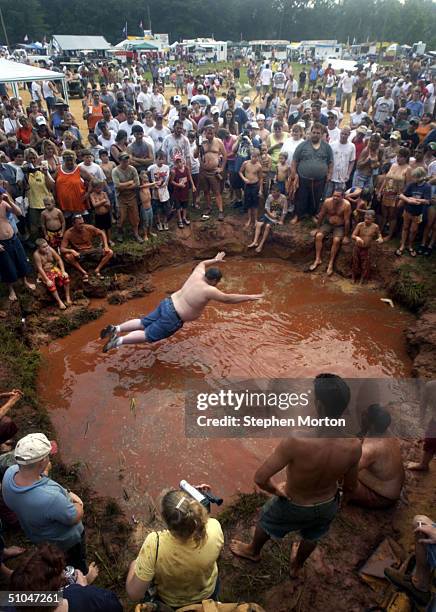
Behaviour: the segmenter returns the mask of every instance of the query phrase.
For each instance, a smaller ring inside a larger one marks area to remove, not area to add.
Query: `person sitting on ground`
[[[88,573],[84,575],[83,571],[76,568],[73,580],[66,577],[65,572],[67,561],[63,552],[53,545],[45,543],[30,552],[12,574],[10,582],[10,588],[17,592],[26,591],[34,592],[41,591],[62,592],[62,602],[42,609],[52,612],[83,612],[87,611],[98,612],[122,612],[123,608],[116,595],[109,590],[97,587],[92,584],[100,572],[94,563],[90,564]]]
[[[305,562],[317,546],[317,542],[328,530],[339,509],[339,499],[338,482],[343,480],[343,492],[352,491],[357,483],[358,465],[361,455],[361,442],[354,438],[341,437],[341,427],[336,427],[337,437],[289,437],[282,441],[271,455],[255,473],[254,480],[257,486],[273,496],[264,506],[252,540],[249,544],[233,539],[230,545],[231,552],[237,556],[256,562],[260,560],[260,552],[270,538],[281,539],[291,532],[300,531],[302,538],[298,546],[295,542],[292,548],[290,572],[291,578],[297,577]],[[316,410],[319,417],[340,418],[348,405],[351,393],[347,383],[335,374],[319,374],[314,380],[314,393]],[[271,478],[286,468],[286,480],[277,485]]]
[[[378,404],[373,404],[363,411],[361,419],[362,453],[359,463],[358,481],[356,487],[347,498],[352,503],[366,508],[377,509],[390,507],[398,501],[405,478],[399,441],[396,437],[388,437],[387,431],[391,422],[391,417],[388,411]]]
[[[244,206],[248,213],[248,219],[244,227],[249,228],[252,222],[256,226],[257,218],[257,210],[259,206],[259,198],[262,194],[263,184],[263,169],[260,160],[260,151],[254,147],[251,152],[251,157],[243,163],[239,171],[239,175],[244,184]]]
[[[419,462],[408,462],[405,467],[410,470],[417,471],[427,472],[431,461],[436,453],[436,380],[426,382],[422,392],[420,404],[420,420],[423,425],[429,406],[432,414],[426,429],[423,444],[422,456]]]
[[[134,601],[142,600],[153,580],[157,592],[157,598],[172,608],[199,603],[206,599],[216,600],[218,596],[218,568],[216,562],[225,543],[221,527],[217,520],[209,517],[204,506],[181,491],[172,490],[166,493],[162,500],[162,516],[169,530],[153,532],[148,535],[136,559],[131,563],[126,582],[127,595]]]
[[[433,571],[436,567],[436,524],[430,517],[423,515],[416,515],[413,520],[413,525],[415,537],[415,556],[416,562],[413,574],[407,574],[399,570],[389,567],[384,570],[385,577],[400,590],[406,593],[412,600],[416,604],[421,608],[421,606],[425,607],[430,602],[431,594],[430,588]]]
[[[311,235],[315,237],[315,244],[316,254],[314,263],[310,266],[309,270],[314,271],[322,262],[321,257],[324,238],[332,232],[333,238],[329,261],[327,269],[327,275],[332,276],[334,269],[334,263],[340,248],[341,244],[346,244],[350,241],[349,236],[351,217],[351,206],[348,200],[344,199],[344,192],[340,190],[335,190],[331,198],[326,198],[322,205],[318,216],[317,225],[317,229],[311,231]],[[327,215],[327,221],[323,221]]]
[[[404,192],[399,196],[399,200],[405,204],[403,215],[403,226],[400,246],[395,253],[398,256],[402,256],[407,244],[408,252],[412,257],[416,257],[416,252],[413,247],[418,228],[423,219],[424,208],[430,204],[431,200],[431,187],[426,181],[427,172],[424,168],[418,167],[413,170],[411,174],[412,182],[408,184]]]
[[[109,247],[105,233],[101,230],[91,225],[85,224],[82,215],[74,215],[72,227],[65,232],[61,245],[61,253],[67,262],[80,272],[83,281],[88,283],[89,275],[80,263],[86,257],[96,255],[103,255],[95,270],[96,277],[102,279],[101,270],[110,260],[113,256],[113,252]],[[94,248],[93,243],[93,239],[98,239],[102,242],[102,247]]]
[[[0,452],[2,453],[9,452],[12,447],[12,438],[16,435],[18,428],[15,423],[7,414],[12,407],[23,397],[23,393],[18,389],[13,389],[12,391],[0,393],[0,398],[6,398],[5,403],[0,408]]]
[[[42,199],[45,207],[41,214],[41,225],[44,239],[47,241],[50,247],[58,251],[60,247],[65,230],[66,225],[65,218],[61,210],[56,207],[55,200],[51,195]]]
[[[355,283],[360,275],[360,282],[364,283],[369,280],[371,268],[371,262],[370,258],[371,246],[374,241],[381,243],[383,242],[379,226],[375,222],[375,212],[372,210],[366,210],[364,214],[364,221],[357,224],[352,234],[352,238],[354,245],[352,259],[352,279]]]
[[[110,337],[104,348],[103,352],[125,345],[151,343],[170,337],[183,327],[184,323],[193,321],[199,318],[210,300],[224,303],[237,304],[248,301],[256,301],[262,298],[263,294],[250,295],[242,294],[226,294],[217,289],[216,285],[220,282],[222,275],[220,270],[213,266],[224,261],[225,252],[220,252],[212,259],[203,261],[198,264],[180,289],[167,298],[163,299],[154,311],[140,318],[131,320],[116,326],[110,324],[101,331],[100,338]],[[124,337],[118,337],[118,333],[129,332]]]
[[[44,282],[49,292],[52,294],[60,309],[63,310],[72,305],[70,293],[70,280],[68,274],[66,273],[62,259],[59,255],[48,243],[45,239],[38,239],[35,244],[37,248],[33,255],[35,267],[41,280]],[[58,291],[58,287],[64,287],[65,292],[66,304],[61,300]]]
[[[271,230],[274,225],[283,225],[288,209],[288,201],[285,195],[280,192],[280,187],[276,183],[271,187],[271,192],[265,203],[265,211],[260,220],[256,222],[255,229],[255,233],[253,241],[249,244],[247,248],[251,248],[256,247],[256,252],[260,254]],[[264,227],[264,232],[261,239],[261,232]]]
[[[6,470],[2,483],[2,496],[7,507],[15,513],[26,536],[33,543],[49,542],[56,545],[65,552],[67,562],[87,575],[85,534],[82,522],[83,512],[83,502],[75,493],[66,490],[47,476],[51,466],[49,457],[56,452],[57,446],[41,433],[32,433],[20,439],[15,447],[14,454],[17,465],[13,465]]]
[[[18,556],[24,553],[25,549],[21,547],[15,546],[6,547],[6,544],[1,534],[0,536],[0,575],[7,579],[9,579],[14,571],[7,567],[4,562],[8,559]],[[2,530],[2,525],[0,521],[0,534]]]

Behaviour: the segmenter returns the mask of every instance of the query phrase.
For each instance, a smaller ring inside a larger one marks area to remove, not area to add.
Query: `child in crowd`
[[[363,221],[366,210],[370,209],[373,195],[371,190],[367,188],[354,187],[348,190],[345,194],[345,198],[350,202],[352,209],[352,213],[355,224]]]
[[[361,285],[369,280],[371,267],[370,254],[370,248],[373,242],[383,243],[379,226],[375,222],[375,212],[372,210],[366,210],[364,214],[364,221],[357,224],[352,234],[352,239],[354,243],[352,258],[352,279],[355,283],[360,275]]]
[[[156,234],[152,232],[153,220],[153,211],[151,201],[151,193],[150,188],[155,186],[155,182],[149,182],[149,178],[146,170],[141,171],[139,176],[140,180],[140,184],[139,193],[141,205],[140,212],[140,217],[141,223],[144,233],[143,237],[144,241],[148,241],[149,237],[156,237]]]
[[[99,179],[93,178],[91,181],[91,191],[89,197],[92,209],[95,214],[95,226],[99,229],[105,232],[109,244],[112,246],[111,235],[112,220],[111,211],[111,205],[108,194],[104,189],[104,182]]]
[[[41,214],[41,223],[44,239],[48,242],[49,246],[59,252],[59,250],[65,230],[66,225],[64,216],[61,210],[56,207],[54,198],[52,196],[48,196],[42,199],[45,207]]]
[[[65,270],[63,261],[59,254],[51,247],[45,239],[37,239],[36,244],[37,248],[33,255],[34,263],[38,273],[39,278],[44,282],[48,290],[53,296],[61,310],[65,310],[68,306],[72,305],[70,294],[70,280],[68,275]],[[64,287],[65,292],[66,304],[61,300],[58,291],[58,287]]]
[[[169,166],[165,163],[166,159],[165,153],[161,151],[156,155],[156,163],[151,165],[148,170],[150,174],[151,180],[155,184],[152,195],[152,202],[153,212],[156,216],[157,224],[157,228],[159,231],[168,230],[167,218],[169,213],[169,205],[170,195],[168,190],[168,186],[170,175],[170,171]]]
[[[287,192],[287,187],[289,179],[290,173],[290,168],[287,161],[288,157],[287,153],[280,153],[278,158],[277,169],[275,179],[276,184],[279,186],[280,192],[285,196]]]
[[[179,154],[174,157],[174,166],[171,171],[170,181],[173,188],[173,197],[178,219],[178,227],[182,229],[184,228],[184,224],[188,226],[190,223],[186,216],[187,207],[188,207],[190,188],[195,194],[196,188],[193,182],[189,167],[185,163],[183,159]]]
[[[188,136],[190,147],[191,176],[196,190],[192,190],[192,204],[194,208],[199,209],[200,207],[197,203],[198,189],[199,183],[200,163],[199,159],[194,157],[194,152],[197,148],[196,139],[196,131],[189,131]]]
[[[279,186],[275,183],[271,188],[271,192],[266,201],[265,206],[265,212],[255,226],[255,235],[252,243],[248,244],[248,248],[256,247],[256,252],[260,253],[269,234],[272,227],[278,224],[283,225],[288,209],[288,202],[286,196],[281,194]],[[261,234],[263,228],[264,228],[264,233],[259,243],[259,241]]]
[[[259,150],[254,148],[252,150],[250,159],[245,161],[240,168],[239,175],[244,183],[244,206],[248,213],[248,219],[245,225],[246,229],[250,227],[251,223],[256,224],[257,218],[257,211],[259,204],[259,196],[262,192],[262,184],[263,172],[262,165],[260,161],[260,155]]]
[[[116,203],[116,199],[115,188],[112,177],[112,170],[117,166],[114,162],[110,160],[108,151],[105,149],[101,149],[99,155],[100,167],[104,174],[105,175],[107,192],[111,203],[112,210],[112,214],[115,220],[118,220],[118,216],[119,217]]]
[[[260,162],[262,166],[262,190],[264,201],[268,197],[270,188],[272,165],[272,159],[268,152],[268,147],[266,143],[262,143],[260,150]]]

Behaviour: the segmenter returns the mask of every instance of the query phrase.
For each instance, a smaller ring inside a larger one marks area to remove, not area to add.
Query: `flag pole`
[[[148,3],[147,5],[147,11],[148,15],[149,27],[150,32],[152,32],[151,18],[150,13],[150,8]]]
[[[8,48],[9,50],[9,42],[8,38],[4,21],[3,14],[1,8],[0,9],[0,18],[4,34],[5,38],[6,45]]]

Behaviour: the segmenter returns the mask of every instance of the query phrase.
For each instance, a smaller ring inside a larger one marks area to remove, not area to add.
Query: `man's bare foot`
[[[422,462],[407,462],[405,466],[407,470],[416,471],[420,471],[425,472],[429,471],[429,466],[421,463]]]
[[[299,546],[299,542],[293,542],[291,548],[290,561],[290,565],[289,574],[291,579],[295,579],[299,578],[302,568],[296,564],[296,557],[298,552]]]
[[[35,292],[36,286],[35,284],[30,282],[26,277],[24,280],[24,285],[30,290]]]
[[[258,245],[258,243],[257,242],[254,242],[250,243],[247,247],[247,248],[251,248],[259,246]]]
[[[62,302],[59,302],[58,305],[59,309],[62,310],[66,310],[67,306]]]
[[[310,271],[314,271],[320,264],[321,266],[322,261],[320,260],[315,260],[315,261],[309,268]]]
[[[391,236],[387,235],[389,236],[385,236],[383,239],[383,242],[387,242],[391,240]]]
[[[298,223],[299,221],[298,217],[295,216],[291,221],[290,223],[294,225]]]
[[[99,569],[95,562],[91,562],[89,566],[89,570],[86,576],[85,577],[88,585],[92,584],[95,580],[97,577],[99,573]]]
[[[22,554],[26,551],[26,549],[18,546],[11,546],[6,548],[5,548],[3,552],[3,558],[6,559],[12,558],[18,556]]]
[[[70,299],[71,300],[66,300],[66,305],[69,307],[73,305],[73,301]]]
[[[238,540],[232,539],[229,547],[231,552],[236,556],[255,562],[260,562],[260,555],[254,555],[250,545],[242,542]]]
[[[257,253],[261,253],[263,247],[259,245],[255,250]]]
[[[251,223],[249,222],[251,221],[247,221],[244,225],[245,230],[246,229],[250,228]]]
[[[334,271],[333,269],[333,265],[329,265],[327,269],[327,276],[331,276],[332,275]]]
[[[148,236],[144,236],[144,242],[146,242],[150,239],[149,238]]]
[[[9,291],[9,300],[14,302],[15,301],[19,300],[18,299],[14,289],[12,287]]]

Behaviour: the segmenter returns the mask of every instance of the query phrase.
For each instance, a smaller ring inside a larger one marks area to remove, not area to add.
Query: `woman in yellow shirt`
[[[149,533],[137,557],[130,566],[126,583],[127,594],[134,602],[143,599],[152,582],[156,590],[156,599],[173,608],[199,603],[205,599],[216,599],[218,595],[218,572],[217,561],[224,543],[224,539],[220,523],[215,519],[209,517],[205,508],[186,493],[174,490],[167,493],[162,500],[162,516],[169,530]]]
[[[38,154],[33,148],[27,148],[24,153],[25,163],[22,168],[26,178],[26,195],[29,205],[27,216],[31,241],[42,236],[42,231],[40,218],[41,214],[45,207],[43,202],[44,198],[53,195],[51,190],[54,183],[49,174],[49,168],[47,162],[41,164],[41,166],[37,166]]]

